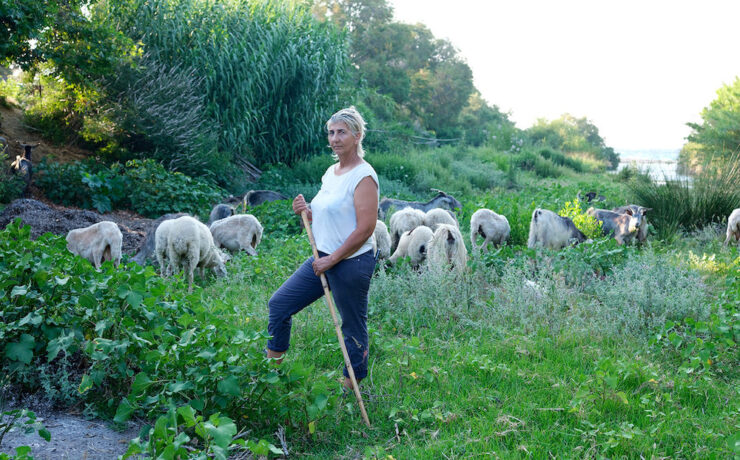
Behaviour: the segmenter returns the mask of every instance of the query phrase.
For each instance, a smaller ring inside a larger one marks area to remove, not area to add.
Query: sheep
[[[391,254],[391,238],[387,227],[383,221],[377,220],[372,239],[373,243],[373,253],[379,259],[388,259]]]
[[[504,243],[509,238],[510,232],[510,226],[506,217],[498,214],[491,210],[483,208],[478,210],[471,216],[470,225],[470,237],[472,250],[478,252],[481,248],[487,251],[489,242],[497,247]],[[484,240],[480,247],[476,243],[478,235],[482,236]]]
[[[226,276],[225,256],[215,245],[210,231],[207,226],[190,216],[183,216],[168,222],[162,230],[162,223],[159,230],[167,235],[157,240],[158,245],[156,251],[159,255],[162,250],[161,245],[165,244],[169,264],[168,268],[160,267],[164,277],[169,272],[178,272],[184,268],[188,281],[188,292],[192,293],[192,289],[194,272],[196,268],[212,268],[217,276]]]
[[[406,232],[412,230],[420,225],[424,225],[424,221],[426,216],[423,211],[409,207],[396,212],[391,216],[390,223],[391,246],[391,250],[395,250],[398,246],[401,235]]]
[[[251,190],[244,195],[243,202],[245,208],[255,206],[267,202],[282,200],[288,200],[289,198],[281,193],[269,190]]]
[[[634,216],[638,221],[638,229],[636,237],[639,243],[643,243],[647,240],[649,224],[647,220],[646,213],[652,210],[652,208],[646,208],[638,205],[631,204],[612,209],[612,211],[622,214],[628,214]]]
[[[437,190],[438,194],[431,200],[425,203],[417,202],[412,202],[396,199],[384,198],[380,201],[378,211],[380,220],[384,220],[391,207],[397,210],[401,210],[408,207],[414,208],[426,212],[434,208],[442,208],[454,211],[462,208],[462,204],[453,197],[441,191]]]
[[[598,209],[591,207],[585,213],[602,222],[602,230],[604,235],[612,235],[619,245],[632,242],[637,236],[640,224],[640,220],[631,213],[618,213],[613,211]]]
[[[727,246],[733,237],[740,248],[740,208],[738,208],[733,210],[728,219],[728,222],[726,234],[726,238],[723,245]]]
[[[172,270],[172,265],[169,263],[165,266],[165,262],[169,262],[167,252],[168,252],[167,242],[169,237],[169,232],[174,219],[163,220],[156,228],[154,242],[155,240],[155,254],[162,276],[168,277]]]
[[[67,245],[67,250],[88,260],[93,264],[96,270],[99,269],[103,261],[112,261],[116,267],[121,263],[122,247],[122,233],[116,223],[109,221],[102,221],[84,228],[73,229],[69,231],[66,237]]]
[[[228,205],[224,204],[217,204],[211,211],[207,225],[210,226],[214,222],[218,220],[226,218],[234,215],[234,208]]]
[[[440,208],[434,208],[427,211],[425,217],[424,224],[434,231],[439,224],[448,224],[453,225],[459,227],[459,225],[456,218],[452,212],[448,210]]]
[[[429,247],[427,259],[427,264],[431,266],[438,267],[449,265],[458,271],[462,271],[466,268],[467,260],[467,250],[464,243],[462,235],[457,226],[446,224],[439,224],[433,235]]]
[[[433,232],[427,227],[422,225],[415,228],[402,234],[400,238],[398,246],[393,254],[387,261],[391,264],[395,264],[398,259],[402,257],[410,257],[412,266],[417,267],[426,259],[429,245],[433,236]]]
[[[155,238],[156,231],[161,223],[165,221],[175,219],[189,214],[184,213],[169,213],[160,217],[151,223],[147,229],[146,236],[143,243],[139,247],[136,254],[131,260],[142,266],[144,266],[155,250],[156,245]]]
[[[538,244],[544,247],[554,249],[560,249],[572,243],[578,243],[583,242],[587,239],[584,234],[576,228],[571,219],[566,217],[562,217],[549,210],[537,208],[533,211],[529,229],[528,248],[535,248]]]
[[[257,256],[256,248],[261,240],[263,232],[263,228],[257,218],[249,214],[241,214],[232,216],[213,222],[210,226],[210,230],[216,247],[223,247],[232,252],[244,250],[250,255]]]

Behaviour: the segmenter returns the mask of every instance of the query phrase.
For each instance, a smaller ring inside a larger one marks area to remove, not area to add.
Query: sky
[[[507,113],[519,128],[526,129],[539,118],[556,119],[565,113],[589,119],[599,130],[607,145],[619,151],[647,149],[680,149],[691,131],[686,122],[699,122],[701,110],[714,100],[718,89],[740,77],[740,0],[697,0],[693,1],[633,0],[608,1],[604,0],[390,0],[397,22],[425,24],[437,38],[446,38],[457,48],[473,71],[475,85],[485,100]]]

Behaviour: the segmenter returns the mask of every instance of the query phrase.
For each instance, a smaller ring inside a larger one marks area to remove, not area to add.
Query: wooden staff
[[[335,310],[333,298],[325,275],[323,272],[320,277],[324,291],[326,300],[334,323],[335,329],[340,345],[356,398],[358,402],[364,422],[370,428],[369,419],[365,409],[359,389],[343,337]],[[319,257],[315,241],[308,218],[306,211],[302,211],[301,215],[312,249],[315,260],[319,260]]]

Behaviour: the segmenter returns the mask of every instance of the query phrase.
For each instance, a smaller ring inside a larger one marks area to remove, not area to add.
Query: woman
[[[353,106],[333,114],[327,123],[329,144],[338,162],[329,167],[322,178],[322,187],[309,207],[300,193],[293,201],[293,211],[299,215],[305,210],[311,223],[320,259],[308,258],[273,295],[268,303],[269,309],[268,331],[272,337],[267,343],[267,356],[280,362],[289,345],[292,316],[322,296],[324,292],[320,279],[322,272],[326,276],[342,320],[342,330],[349,357],[358,382],[367,376],[368,350],[367,311],[369,285],[375,264],[371,240],[377,219],[379,193],[378,178],[372,167],[363,160],[364,152],[361,144],[365,134],[365,121]],[[353,388],[346,367],[344,385],[348,389]]]

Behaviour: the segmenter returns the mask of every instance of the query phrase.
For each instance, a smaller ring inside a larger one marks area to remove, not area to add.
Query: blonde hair
[[[366,131],[365,129],[366,123],[361,115],[353,105],[348,108],[345,108],[333,114],[327,122],[326,125],[327,132],[331,124],[341,122],[345,123],[355,137],[359,136],[359,141],[357,149],[357,152],[360,158],[364,157],[364,150],[362,144]]]

